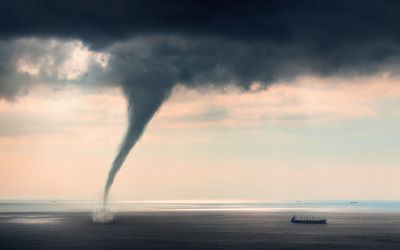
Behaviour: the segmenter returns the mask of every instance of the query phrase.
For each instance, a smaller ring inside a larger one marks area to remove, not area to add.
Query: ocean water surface
[[[392,201],[296,201],[292,202],[228,201],[175,201],[117,202],[110,204],[114,217],[113,223],[99,224],[93,222],[92,217],[98,206],[97,202],[81,201],[1,201],[0,206],[0,249],[175,249],[278,249],[400,249],[400,202]],[[289,223],[293,214],[301,216],[319,216],[328,219],[327,225],[310,225]]]

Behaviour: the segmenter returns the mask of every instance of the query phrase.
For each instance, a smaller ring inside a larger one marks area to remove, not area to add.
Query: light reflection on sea
[[[60,217],[46,216],[11,216],[7,219],[2,221],[7,223],[26,224],[51,224],[60,223],[65,219]]]
[[[203,201],[199,200],[183,201],[132,201],[110,202],[110,209],[117,212],[134,211],[242,211],[285,212],[305,212],[309,211],[322,212],[400,212],[400,201],[360,201],[351,203],[350,201],[316,201],[278,202],[256,201]],[[55,200],[49,201],[23,200],[0,200],[0,212],[90,212],[95,210],[100,206],[101,202],[89,201],[59,201]]]

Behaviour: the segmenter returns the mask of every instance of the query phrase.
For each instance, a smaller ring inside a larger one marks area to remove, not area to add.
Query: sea
[[[400,249],[400,201],[291,201],[287,202],[253,201],[137,201],[111,202],[108,214],[113,218],[106,223],[98,223],[93,219],[100,208],[99,202],[64,200],[0,200],[0,249],[207,249],[363,249]],[[319,217],[327,219],[327,224],[318,225],[308,224],[294,224],[289,221],[293,215],[300,217]]]

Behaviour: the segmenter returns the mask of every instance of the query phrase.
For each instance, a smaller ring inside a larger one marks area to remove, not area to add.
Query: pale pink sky
[[[399,199],[400,175],[396,124],[400,122],[400,91],[399,78],[385,75],[357,78],[331,78],[303,77],[290,82],[271,86],[268,90],[242,93],[234,89],[223,92],[213,91],[199,91],[178,87],[150,124],[148,130],[132,152],[118,176],[112,190],[112,198],[120,200],[188,199],[260,199],[271,200],[324,199]],[[15,102],[0,101],[0,198],[63,198],[95,199],[100,197],[108,169],[124,132],[126,103],[118,89],[106,89],[100,92],[67,88],[55,91],[40,87]]]

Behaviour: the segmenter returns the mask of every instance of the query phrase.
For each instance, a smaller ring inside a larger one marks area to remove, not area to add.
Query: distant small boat
[[[358,202],[356,201],[350,201],[350,204],[358,204]]]
[[[327,220],[326,219],[318,218],[313,217],[299,218],[294,215],[293,216],[291,219],[292,224],[293,223],[310,224],[326,224],[327,222]]]

